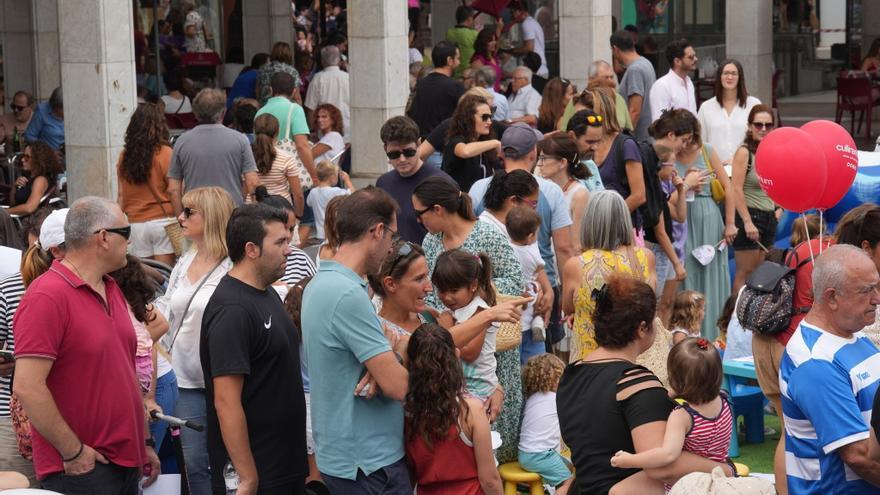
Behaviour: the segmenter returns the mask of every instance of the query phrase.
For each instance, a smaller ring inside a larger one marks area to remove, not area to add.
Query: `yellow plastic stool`
[[[735,461],[734,465],[736,469],[737,473],[737,476],[741,477],[745,477],[750,475],[750,469],[747,465],[740,463],[736,463]]]
[[[524,470],[518,462],[511,462],[500,465],[498,469],[504,485],[504,495],[516,495],[517,491],[517,483],[524,483],[529,485],[530,495],[543,495],[544,491],[541,477],[537,474]]]

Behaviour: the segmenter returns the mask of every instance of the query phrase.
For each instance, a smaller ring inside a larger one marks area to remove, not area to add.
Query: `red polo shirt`
[[[104,276],[107,305],[95,291],[64,265],[56,260],[48,272],[38,278],[28,287],[14,316],[13,327],[16,341],[15,354],[17,358],[28,357],[48,358],[54,361],[47,379],[47,385],[63,418],[81,441],[95,449],[117,465],[136,468],[144,463],[144,410],[135,375],[136,337],[122,292],[111,277]],[[39,479],[63,470],[62,460],[58,451],[34,429],[32,436],[35,471]]]

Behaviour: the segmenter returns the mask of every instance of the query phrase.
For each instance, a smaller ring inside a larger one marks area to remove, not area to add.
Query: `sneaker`
[[[532,337],[533,341],[537,342],[541,342],[545,340],[545,327],[543,317],[539,316],[533,318],[531,330],[532,332]]]

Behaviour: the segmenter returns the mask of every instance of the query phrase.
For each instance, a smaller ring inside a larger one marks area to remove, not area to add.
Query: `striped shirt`
[[[290,190],[289,177],[298,177],[300,165],[296,157],[277,147],[275,149],[276,155],[269,172],[265,174],[260,173],[259,178],[261,185],[265,186],[269,195],[277,195],[283,197],[292,203],[292,199]],[[247,199],[248,203],[253,202],[253,194],[248,194]]]
[[[292,285],[307,277],[315,275],[316,271],[315,265],[309,256],[299,248],[291,246],[292,250],[287,257],[285,272],[281,279],[284,283]]]
[[[18,307],[25,290],[21,274],[17,273],[0,281],[0,341],[5,342],[6,350],[14,351],[13,318]],[[12,375],[0,377],[0,417],[10,417],[9,402],[11,397],[12,381]]]
[[[687,404],[680,406],[690,414],[692,421],[692,426],[685,439],[683,450],[717,462],[726,462],[728,457],[730,440],[732,432],[733,419],[729,402],[726,397],[722,395],[722,406],[718,415],[713,418],[707,418]]]
[[[860,332],[847,339],[836,336],[803,321],[788,342],[780,364],[780,386],[786,434],[785,443],[786,472],[789,492],[800,494],[858,494],[877,493],[878,489],[860,478],[853,470],[842,461],[836,450],[842,447],[868,438],[874,396],[880,382],[880,351]]]

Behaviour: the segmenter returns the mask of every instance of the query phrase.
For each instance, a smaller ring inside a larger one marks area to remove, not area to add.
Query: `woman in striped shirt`
[[[297,217],[303,215],[304,198],[299,176],[299,165],[294,157],[281,149],[277,147],[276,137],[279,131],[279,122],[272,114],[266,113],[257,117],[254,123],[254,132],[255,136],[252,149],[256,163],[261,184],[266,187],[269,194],[281,196],[293,204]],[[254,202],[255,198],[250,193],[247,197],[247,202]]]

